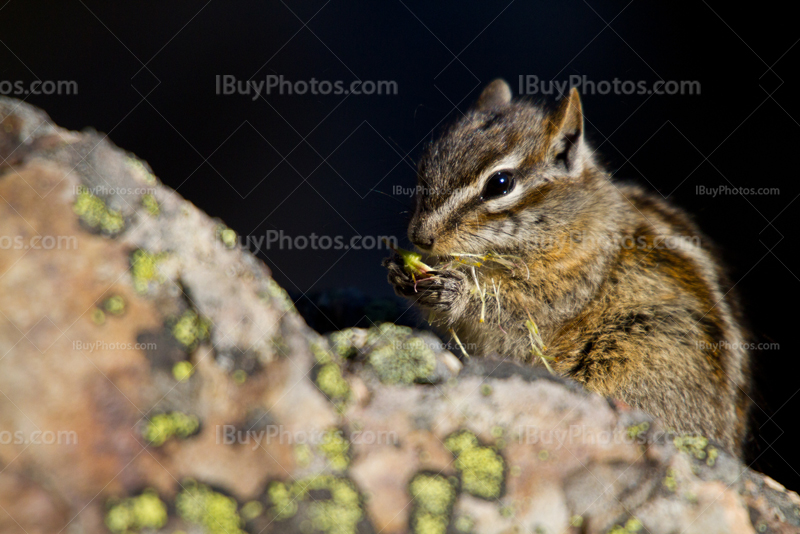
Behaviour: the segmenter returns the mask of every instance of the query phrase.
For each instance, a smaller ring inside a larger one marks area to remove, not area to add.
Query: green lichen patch
[[[358,525],[364,517],[359,494],[351,480],[330,475],[316,475],[290,483],[274,482],[269,485],[267,492],[271,505],[269,512],[276,521],[291,519],[302,509],[302,518],[309,520],[312,530],[331,534],[357,534]],[[312,495],[324,494],[327,498],[317,498]]]
[[[211,325],[209,320],[201,316],[194,310],[190,309],[185,311],[177,320],[171,328],[171,331],[176,340],[189,351],[194,350],[199,343],[208,339]]]
[[[650,424],[647,420],[637,425],[632,425],[627,428],[627,435],[630,440],[637,440],[646,434],[650,427]]]
[[[382,383],[389,384],[410,384],[417,381],[425,380],[433,371],[435,367],[435,356],[431,349],[418,339],[414,339],[409,342],[404,349],[396,349],[391,346],[380,347],[370,354],[370,363],[377,373]]]
[[[149,185],[157,185],[157,179],[150,170],[146,167],[144,163],[136,158],[128,156],[126,162],[136,177]]]
[[[413,534],[445,534],[451,518],[452,511],[456,496],[456,488],[446,477],[436,474],[419,473],[409,483],[409,492],[413,500],[413,510],[411,516],[411,523]]]
[[[246,521],[250,521],[259,517],[264,513],[264,507],[262,503],[258,501],[250,501],[241,507],[240,513],[241,517]]]
[[[158,270],[158,264],[164,258],[163,254],[154,254],[138,248],[131,256],[130,260],[131,266],[131,272],[133,280],[133,285],[136,291],[142,294],[147,292],[152,284],[158,283],[161,279]]]
[[[280,334],[274,334],[270,339],[270,346],[272,350],[273,354],[279,357],[284,357],[290,355],[291,349],[285,338]]]
[[[366,361],[374,370],[380,380],[386,384],[398,384],[427,383],[436,380],[434,373],[436,366],[436,354],[423,337],[416,336],[411,328],[390,323],[384,323],[368,329],[352,328],[332,333],[327,337],[330,344],[329,356],[318,350],[315,354],[319,362],[331,359]]]
[[[609,534],[634,534],[642,531],[643,526],[640,520],[634,517],[629,518],[624,525],[619,525],[612,528],[609,532]]]
[[[190,481],[183,485],[184,489],[177,495],[175,503],[178,514],[186,521],[202,526],[207,534],[246,534],[242,529],[243,521],[237,510],[238,506],[235,499],[213,490],[205,485]]]
[[[243,385],[247,381],[248,375],[246,371],[240,369],[234,371],[231,375],[234,382],[238,385]]]
[[[271,512],[275,520],[279,521],[291,518],[297,513],[298,507],[296,500],[299,495],[293,495],[293,490],[295,485],[288,486],[282,482],[273,482],[268,487],[267,494],[272,505]]]
[[[317,362],[321,364],[325,364],[330,363],[333,359],[333,355],[329,349],[324,341],[315,340],[310,342],[309,346],[312,354]]]
[[[466,515],[460,515],[455,519],[454,524],[455,529],[459,532],[465,533],[469,533],[473,531],[475,523],[474,519],[470,516]]]
[[[667,491],[674,493],[677,489],[677,480],[676,475],[674,469],[668,467],[665,477],[662,482]]]
[[[358,331],[355,329],[346,329],[329,334],[333,353],[342,358],[349,359],[356,357],[359,353]]]
[[[375,346],[369,354],[369,363],[375,370],[382,383],[389,384],[408,384],[428,381],[436,366],[436,357],[434,351],[420,338],[407,335],[403,337],[380,337],[375,342]]]
[[[106,320],[106,315],[102,310],[98,308],[94,308],[91,313],[91,319],[93,323],[99,326],[104,324]]]
[[[298,466],[302,468],[306,467],[310,464],[313,459],[313,453],[310,446],[307,444],[299,444],[294,446],[293,451],[295,460]]]
[[[380,325],[370,328],[367,334],[367,343],[370,345],[376,345],[385,341],[400,340],[404,339],[413,334],[413,330],[409,327],[405,326],[397,325],[393,323],[381,323]]]
[[[196,433],[199,429],[200,424],[197,416],[185,414],[181,412],[170,412],[153,416],[147,423],[143,432],[143,437],[153,445],[157,447],[162,445],[168,440],[173,437],[184,439]]]
[[[77,197],[73,206],[73,211],[78,215],[82,222],[92,229],[103,233],[110,236],[114,236],[120,233],[125,227],[125,222],[123,216],[119,211],[108,208],[105,202],[99,197],[95,195],[85,186],[78,187]]]
[[[324,455],[327,460],[330,467],[336,471],[342,471],[346,470],[350,462],[350,445],[348,441],[340,430],[334,429],[325,433],[321,442],[318,446],[319,451]]]
[[[503,492],[505,476],[505,462],[501,455],[493,448],[480,445],[476,435],[466,429],[454,433],[446,438],[444,444],[455,456],[455,466],[461,476],[461,487],[463,491],[477,497],[489,500],[499,498]]]
[[[231,249],[235,247],[237,243],[237,235],[235,231],[229,228],[224,225],[218,225],[216,230],[216,234],[218,238],[226,247]]]
[[[467,430],[461,430],[450,435],[446,438],[444,443],[448,450],[456,456],[467,450],[475,448],[479,446],[479,442],[475,434]]]
[[[346,402],[349,399],[351,390],[349,384],[343,377],[341,369],[336,362],[331,362],[317,367],[315,373],[314,381],[318,388],[333,402],[337,404]]]
[[[711,467],[711,466],[715,465],[717,459],[719,455],[719,450],[714,447],[707,447],[707,453],[708,455],[706,460],[706,464]]]
[[[164,526],[168,519],[167,506],[160,499],[154,490],[145,490],[141,495],[120,500],[113,500],[108,503],[108,508],[105,518],[105,524],[111,532],[118,534],[127,534],[138,532],[143,529],[158,529]]]
[[[157,217],[160,215],[160,207],[158,202],[153,195],[148,193],[142,196],[141,203],[145,210],[152,216]]]
[[[191,362],[187,361],[180,361],[175,364],[172,369],[172,374],[176,381],[180,382],[187,381],[194,373],[195,369]]]
[[[118,295],[115,295],[104,300],[102,304],[102,308],[107,312],[113,315],[119,316],[123,314],[125,310],[125,303],[124,298]]]
[[[697,460],[704,460],[708,466],[714,466],[720,452],[714,446],[709,446],[708,439],[702,436],[684,435],[675,437],[673,441],[674,446],[680,451],[695,457]]]
[[[296,309],[293,302],[286,291],[276,282],[271,278],[269,278],[266,283],[266,289],[261,296],[261,297],[270,301],[281,311],[286,312],[296,311]]]

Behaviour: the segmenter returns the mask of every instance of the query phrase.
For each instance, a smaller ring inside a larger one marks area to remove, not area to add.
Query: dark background
[[[415,185],[414,160],[440,127],[463,112],[487,82],[501,75],[517,90],[519,76],[535,75],[544,80],[568,81],[570,75],[584,75],[590,80],[698,80],[701,95],[583,95],[589,135],[613,175],[643,183],[694,214],[705,231],[722,247],[759,343],[778,343],[779,349],[755,351],[759,389],[754,410],[756,437],[750,448],[754,466],[796,490],[800,489],[794,442],[795,414],[800,403],[792,340],[800,281],[794,272],[798,235],[793,223],[800,208],[797,164],[793,160],[800,131],[797,86],[791,76],[798,66],[800,30],[779,4],[748,5],[630,1],[488,2],[389,0],[377,3],[256,1],[132,2],[0,0],[0,81],[76,80],[78,95],[16,95],[47,110],[56,123],[74,130],[89,126],[108,134],[113,142],[147,160],[161,180],[244,236],[265,236],[270,229],[287,235],[398,236],[402,245],[411,197],[394,193],[393,187]],[[366,295],[385,296],[392,294],[379,263],[385,250],[276,250],[260,251],[279,282],[296,296],[351,286]],[[217,74],[261,81],[269,74],[283,75],[287,80],[397,81],[398,95],[271,95],[265,98],[215,94]],[[697,186],[723,187],[778,187],[779,195],[698,195]],[[534,95],[551,102],[555,95]]]

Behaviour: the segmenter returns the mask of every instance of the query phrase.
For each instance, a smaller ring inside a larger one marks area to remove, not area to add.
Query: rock
[[[0,99],[0,468],[0,530],[4,533],[206,532],[329,533],[652,532],[719,533],[800,531],[800,497],[748,468],[702,437],[673,436],[645,414],[620,407],[540,370],[492,360],[459,360],[433,334],[391,324],[319,335],[302,322],[286,292],[273,281],[267,267],[236,246],[236,234],[158,182],[147,165],[94,132],[76,133],[57,128],[42,112],[14,100]]]

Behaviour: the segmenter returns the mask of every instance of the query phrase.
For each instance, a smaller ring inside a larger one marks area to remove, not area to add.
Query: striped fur
[[[553,113],[531,103],[511,101],[506,82],[496,81],[485,90],[477,106],[431,145],[419,165],[420,192],[408,233],[413,243],[431,243],[429,262],[447,262],[450,254],[484,254],[488,252],[516,257],[519,268],[512,270],[489,263],[472,273],[469,267],[449,264],[438,277],[413,282],[396,259],[388,261],[389,279],[399,293],[415,301],[443,331],[451,329],[480,356],[494,353],[538,366],[524,322],[530,317],[538,326],[554,371],[583,383],[588,389],[623,401],[657,416],[677,432],[703,434],[738,455],[745,435],[750,387],[748,341],[727,279],[707,239],[683,212],[637,187],[614,182],[595,161],[584,139],[581,101],[574,90]],[[506,197],[483,201],[480,197],[487,178],[497,170],[512,170],[517,183]],[[485,298],[475,289],[475,275]]]

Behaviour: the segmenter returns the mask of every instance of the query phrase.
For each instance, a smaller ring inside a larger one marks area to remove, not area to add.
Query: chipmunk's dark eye
[[[481,196],[482,200],[487,200],[501,197],[511,192],[515,185],[515,181],[511,173],[507,171],[499,171],[494,174],[487,182],[483,192]]]

